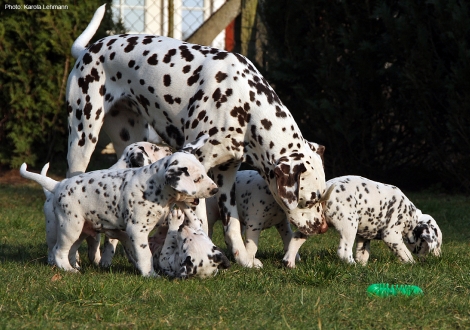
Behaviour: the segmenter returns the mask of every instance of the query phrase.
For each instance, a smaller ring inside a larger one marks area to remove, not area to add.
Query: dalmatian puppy
[[[160,146],[147,142],[138,142],[130,145],[125,148],[122,155],[114,165],[109,168],[110,170],[140,167],[151,164],[156,161],[172,154],[171,149],[167,146]],[[91,228],[85,227],[85,231],[82,230],[82,239],[86,239],[88,244],[88,256],[91,262],[97,265],[99,262],[101,266],[109,266],[117,244],[118,240],[110,238],[106,235],[104,246],[103,256],[100,255],[99,244],[100,246],[100,235]],[[52,265],[54,263],[53,252],[53,248],[56,243],[56,218],[54,213],[53,196],[51,192],[44,188],[46,199],[44,206],[46,234],[46,240],[48,247],[48,263]],[[41,171],[41,176],[46,176],[50,164],[46,164]],[[78,263],[79,259],[77,254],[76,260]],[[78,267],[77,263],[74,267]]]
[[[283,242],[284,250],[286,254],[290,242],[293,237],[293,233],[290,225],[285,213],[273,197],[266,182],[256,171],[250,170],[238,171],[236,177],[236,186],[235,195],[238,213],[245,235],[245,245],[249,258],[254,260],[254,266],[260,268],[263,266],[262,262],[255,257],[258,247],[259,238],[262,230],[275,226]],[[216,198],[213,197],[206,200],[207,215],[209,228],[209,237],[212,237],[213,226],[220,216]],[[318,153],[323,160],[325,147],[316,143],[310,142],[311,149]],[[324,220],[320,232],[325,233],[329,228]],[[287,264],[288,267],[293,268],[295,261],[300,260],[300,256],[297,254],[293,265]],[[322,198],[326,198],[325,194]]]
[[[414,243],[405,240],[405,242],[409,250],[419,258],[423,258],[430,253],[437,257],[441,256],[442,238],[442,233],[434,218],[427,214],[422,214],[421,210],[417,209],[416,212],[418,216],[418,225],[414,229],[414,235],[415,239]]]
[[[367,264],[370,252],[370,239],[381,239],[403,263],[413,263],[414,261],[411,251],[421,257],[430,252],[437,256],[441,254],[442,234],[435,220],[430,216],[421,212],[397,187],[377,182],[358,176],[343,176],[327,181],[327,186],[334,188],[324,210],[325,218],[328,224],[335,227],[340,233],[340,242],[337,252],[339,257],[346,262],[353,264],[357,262],[361,264]],[[290,247],[290,258],[296,253],[299,242],[294,242]],[[356,238],[356,261],[354,260],[352,249]]]
[[[152,164],[135,169],[103,170],[90,172],[58,182],[42,175],[28,172],[24,163],[19,171],[23,177],[36,181],[53,194],[53,204],[56,221],[57,240],[53,249],[54,261],[59,268],[72,272],[79,271],[71,265],[76,265],[75,259],[76,250],[81,242],[82,230],[87,226],[96,231],[110,232],[118,230],[124,230],[129,238],[129,255],[135,262],[137,268],[143,276],[155,276],[152,257],[148,244],[148,234],[158,223],[165,220],[171,205],[176,202],[192,203],[199,198],[212,197],[218,190],[217,186],[207,175],[205,169],[193,154],[209,139],[206,134],[192,143],[186,144],[183,149]]]
[[[136,168],[151,164],[162,158],[172,155],[172,149],[168,146],[159,146],[153,143],[147,142],[136,142],[138,143],[133,143],[126,147],[118,161],[109,169]],[[111,266],[111,262],[116,250],[118,239],[110,239],[107,235],[105,238],[103,253],[99,261],[99,265],[106,268]],[[98,239],[98,243],[94,245],[90,245],[88,241],[88,255],[95,255],[99,254],[99,236],[95,235]],[[97,258],[93,259],[96,263]]]
[[[112,114],[124,108],[142,123],[148,123],[166,143],[178,150],[188,141],[192,141],[206,133],[210,136],[209,142],[197,151],[197,157],[207,171],[211,170],[219,189],[217,197],[218,205],[224,226],[225,238],[237,262],[243,266],[254,267],[254,259],[248,256],[241,234],[239,218],[234,196],[236,173],[241,163],[246,162],[257,169],[268,185],[271,193],[290,221],[305,235],[309,236],[320,232],[322,224],[322,206],[319,202],[326,189],[324,172],[320,156],[310,149],[291,114],[268,83],[249,60],[240,55],[209,47],[192,44],[166,37],[142,34],[134,35],[125,34],[106,37],[86,47],[99,25],[105,11],[103,5],[97,11],[87,28],[72,46],[72,54],[77,60],[68,78],[66,95],[69,117],[68,162],[68,176],[77,175],[85,171],[105,118],[113,120]],[[196,216],[204,221],[203,228],[207,231],[205,200],[196,209]],[[121,134],[129,144],[143,127],[136,124],[132,129],[135,134],[127,131]]]
[[[216,275],[219,269],[226,269],[230,267],[230,263],[228,259],[218,247],[216,247],[208,236],[203,230],[201,221],[195,222],[184,220],[184,212],[180,209],[175,209],[168,215],[169,230],[162,247],[155,244],[149,239],[150,247],[154,254],[154,264],[165,274],[171,277],[183,278],[194,277],[206,278]]]

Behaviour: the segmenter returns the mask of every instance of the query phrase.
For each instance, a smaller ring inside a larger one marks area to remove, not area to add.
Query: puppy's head
[[[165,176],[165,183],[173,188],[175,192],[175,201],[188,201],[192,202],[198,198],[207,198],[216,194],[218,190],[217,186],[207,174],[204,167],[195,156],[194,154],[207,140],[209,136],[205,135],[191,143],[186,145],[182,150],[175,153],[170,157],[166,163]]]
[[[215,246],[208,236],[204,232],[201,227],[196,229],[191,227],[184,222],[180,227],[177,234],[177,241],[179,261],[179,270],[176,275],[181,278],[192,277],[206,278],[216,275],[219,269],[226,269],[230,267],[230,262],[221,250]]]
[[[170,147],[166,146],[159,146],[152,143],[146,142],[138,142],[131,144],[125,148],[122,155],[115,165],[113,165],[112,169],[135,168],[140,167],[151,164],[162,158],[163,158],[172,154]]]
[[[415,243],[408,244],[409,249],[415,254],[421,257],[431,253],[436,256],[441,256],[442,237],[442,233],[439,227],[434,219],[430,215],[424,214],[420,214],[418,220],[418,225],[414,228],[413,232],[413,236],[415,240]]]

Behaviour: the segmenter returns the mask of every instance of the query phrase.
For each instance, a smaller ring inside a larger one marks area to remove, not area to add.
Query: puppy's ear
[[[413,231],[413,235],[417,242],[414,253],[419,254],[429,252],[434,250],[437,246],[437,238],[433,229],[427,222],[421,222]],[[422,245],[421,242],[426,242],[429,250],[421,250],[426,247]]]
[[[284,205],[291,210],[296,208],[298,204],[300,181],[300,177],[302,173],[306,172],[306,166],[302,163],[298,163],[292,166],[286,162],[282,162],[277,165],[274,170],[274,173],[276,177],[277,188],[277,192]]]
[[[196,185],[190,175],[187,167],[178,166],[178,161],[176,160],[170,164],[167,168],[165,174],[165,184],[170,186],[177,191],[184,194],[189,195],[195,195],[197,191]]]
[[[209,138],[209,134],[205,134],[201,136],[194,141],[186,144],[181,150],[181,151],[194,154],[194,153],[206,143]]]
[[[129,162],[130,160],[130,164],[129,164],[131,168],[136,168],[141,167],[145,165],[145,160],[143,155],[142,152],[136,152],[138,153],[133,153],[130,157]]]

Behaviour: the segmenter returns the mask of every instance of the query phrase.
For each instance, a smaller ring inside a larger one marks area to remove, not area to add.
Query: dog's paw
[[[255,258],[254,257],[253,267],[256,268],[263,268],[263,264],[259,259]]]
[[[291,269],[295,268],[295,261],[292,261],[288,259],[283,259],[283,265],[286,267]]]

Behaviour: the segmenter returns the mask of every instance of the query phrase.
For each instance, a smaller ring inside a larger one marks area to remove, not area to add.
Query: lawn
[[[82,268],[81,274],[67,274],[46,264],[45,224],[42,209],[44,195],[39,185],[32,184],[0,184],[0,324],[2,329],[39,328],[49,329],[62,328],[114,328],[159,329],[163,328],[220,329],[445,329],[470,328],[470,198],[425,192],[408,194],[418,207],[435,217],[443,233],[443,254],[441,258],[431,257],[412,265],[401,265],[381,241],[372,242],[370,263],[365,267],[347,265],[339,261],[335,253],[339,238],[334,228],[322,235],[310,238],[300,251],[302,259],[294,270],[282,268],[282,244],[275,229],[264,231],[261,236],[258,256],[264,264],[264,269],[245,269],[232,262],[231,268],[210,279],[171,280],[167,278],[142,278],[127,261],[120,248],[110,269],[101,269],[90,264],[86,258],[85,245],[81,246]],[[366,292],[368,285],[380,282],[417,285],[423,289],[425,295],[412,297],[399,296],[384,298],[369,297]],[[226,251],[220,223],[215,230],[214,242]]]

